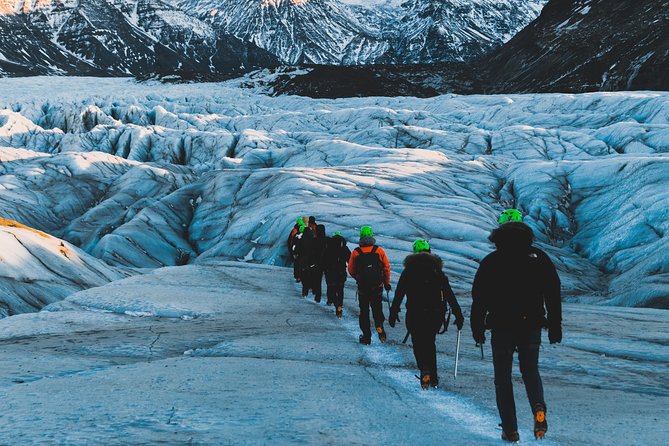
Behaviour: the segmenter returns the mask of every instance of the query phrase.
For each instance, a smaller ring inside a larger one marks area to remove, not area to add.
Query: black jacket
[[[510,222],[502,225],[492,232],[489,239],[496,244],[497,249],[482,260],[474,280],[472,292],[471,327],[474,335],[482,335],[487,328],[535,329],[544,326],[559,328],[561,323],[561,306],[560,281],[555,268],[548,256],[541,250],[532,246],[533,236],[531,228],[520,222]]]
[[[351,255],[351,252],[347,245],[346,241],[342,236],[336,235],[326,239],[326,244],[323,259],[323,266],[327,284],[334,284],[346,282],[347,274],[347,263]]]
[[[438,314],[442,321],[447,308],[445,304],[447,302],[456,318],[462,318],[461,309],[450,286],[447,276],[442,271],[443,264],[441,259],[436,255],[426,252],[408,255],[404,261],[405,268],[400,277],[392,304],[391,313],[398,314],[403,299],[406,294],[407,320],[412,319],[419,322],[421,318],[420,314],[426,313],[426,317],[432,318],[432,315]]]

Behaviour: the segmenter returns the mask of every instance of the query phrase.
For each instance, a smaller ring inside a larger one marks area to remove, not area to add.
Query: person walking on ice
[[[545,253],[532,245],[533,235],[531,228],[522,222],[522,215],[518,210],[510,209],[503,212],[498,219],[499,227],[492,231],[489,240],[495,244],[497,249],[482,260],[474,279],[472,291],[471,324],[472,334],[476,343],[482,345],[485,341],[485,329],[491,329],[491,333],[496,401],[502,424],[502,439],[511,442],[519,441],[518,429],[512,383],[512,367],[514,352],[518,352],[519,365],[534,420],[534,434],[537,439],[543,438],[548,428],[546,417],[547,410],[538,364],[542,327],[548,327],[548,337],[551,344],[562,342],[560,281],[554,265]]]
[[[404,261],[404,268],[397,285],[389,316],[389,326],[394,327],[399,318],[400,308],[405,294],[407,298],[406,307],[407,311],[405,324],[412,338],[413,349],[420,375],[421,387],[426,390],[431,386],[436,388],[439,382],[437,369],[436,348],[435,342],[436,336],[443,324],[447,323],[445,317],[448,303],[455,317],[455,324],[458,330],[462,329],[464,321],[461,309],[453,293],[447,277],[442,271],[443,265],[441,258],[431,252],[428,242],[423,239],[418,239],[413,244],[413,254],[408,255]]]
[[[335,232],[332,237],[329,237],[326,242],[323,264],[327,287],[327,305],[335,305],[335,313],[338,318],[342,318],[343,312],[344,286],[347,276],[347,263],[351,257],[351,252],[347,246],[347,242],[340,232]]]
[[[371,332],[369,314],[371,309],[376,329],[380,342],[385,342],[387,337],[383,326],[385,319],[383,312],[382,301],[383,289],[391,291],[390,278],[390,267],[388,259],[383,249],[375,244],[372,228],[364,225],[360,230],[360,237],[359,246],[354,249],[349,260],[348,269],[349,273],[357,282],[360,313],[359,314],[359,325],[362,333],[359,337],[359,342],[368,346],[371,342]]]

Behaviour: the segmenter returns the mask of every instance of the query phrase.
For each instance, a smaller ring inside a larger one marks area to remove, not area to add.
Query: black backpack
[[[443,293],[441,277],[441,272],[434,270],[423,270],[415,272],[415,283],[412,284],[418,292],[413,296],[413,303],[417,309],[432,311],[440,311],[444,309],[446,304]]]
[[[372,290],[381,286],[383,282],[383,266],[377,251],[378,247],[374,245],[372,249],[369,253],[365,253],[360,247],[355,248],[359,255],[356,260],[356,267],[357,281],[359,288],[366,290]]]

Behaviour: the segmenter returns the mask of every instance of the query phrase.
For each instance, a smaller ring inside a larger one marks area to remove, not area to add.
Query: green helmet
[[[426,240],[422,239],[417,239],[413,244],[413,252],[416,253],[422,252],[430,250],[430,246]]]
[[[304,222],[303,217],[298,217],[296,221],[296,225],[301,226],[299,225],[304,225]]]
[[[373,232],[371,226],[362,226],[360,230],[360,238],[369,237],[373,237]]]
[[[521,212],[515,209],[508,209],[501,213],[498,219],[498,224],[502,224],[513,221],[522,222],[522,216]]]
[[[299,233],[303,233],[306,228],[306,224],[305,226],[304,223],[298,225],[298,229]]]
[[[334,232],[333,234],[333,238],[334,236],[338,236],[342,237],[342,233],[340,232]]]

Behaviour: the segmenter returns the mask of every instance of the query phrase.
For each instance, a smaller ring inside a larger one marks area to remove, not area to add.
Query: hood
[[[346,245],[347,241],[346,240],[343,236],[337,235],[335,235],[331,237],[332,240],[342,245],[342,246]]]
[[[368,246],[372,246],[376,244],[376,241],[374,237],[363,237],[361,238],[360,239],[359,244],[361,247]]]
[[[443,263],[440,257],[434,254],[427,252],[423,252],[419,253],[411,254],[405,258],[404,263],[405,268],[422,268],[422,269],[430,267],[440,270],[442,269]]]
[[[325,226],[321,224],[320,224],[316,226],[316,236],[319,238],[323,238],[323,240],[326,236],[326,233]]]
[[[531,247],[534,237],[532,229],[524,223],[520,222],[508,222],[493,230],[489,238],[496,246],[498,250],[510,250],[526,252]]]

